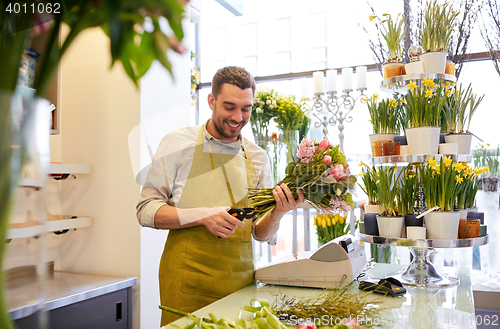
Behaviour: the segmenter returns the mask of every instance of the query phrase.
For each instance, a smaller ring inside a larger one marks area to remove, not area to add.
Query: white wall
[[[119,277],[140,277],[139,265],[140,261],[140,229],[135,217],[135,209],[139,188],[134,179],[128,147],[128,135],[131,129],[140,122],[140,92],[125,74],[119,62],[110,70],[110,59],[109,40],[100,29],[92,29],[79,35],[63,60],[61,66],[60,100],[61,130],[60,136],[52,138],[53,160],[59,160],[65,163],[82,163],[91,165],[91,175],[81,175],[75,180],[67,180],[59,183],[60,209],[63,214],[92,216],[92,226],[51,238],[57,247],[56,270]],[[133,288],[134,328],[139,328],[139,285]],[[132,158],[138,160],[138,155]]]
[[[151,163],[151,158],[147,149],[148,142],[154,154],[162,137],[167,133],[176,129],[194,124],[194,110],[191,106],[190,89],[190,54],[188,50],[183,56],[172,52],[168,54],[172,63],[174,80],[170,75],[160,64],[155,63],[141,80],[141,124],[140,139],[141,169]],[[159,263],[168,231],[162,231],[149,228],[141,228],[140,236],[141,240],[140,248],[141,252],[140,268],[141,274],[141,328],[154,328],[159,327],[161,314],[158,306],[160,302],[159,296],[158,273]],[[189,45],[188,39],[192,34],[191,27],[187,19],[184,23],[185,39],[184,44]]]

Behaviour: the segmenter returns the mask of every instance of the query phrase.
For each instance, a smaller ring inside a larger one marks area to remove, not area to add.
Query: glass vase
[[[290,162],[295,161],[296,156],[295,156],[297,152],[299,143],[299,137],[298,130],[283,130],[282,133],[281,139],[283,143],[285,152],[285,157],[286,159],[285,168]]]
[[[269,138],[267,125],[263,125],[258,121],[253,125],[252,126],[252,130],[254,137],[255,142],[258,146],[267,151],[269,144]]]

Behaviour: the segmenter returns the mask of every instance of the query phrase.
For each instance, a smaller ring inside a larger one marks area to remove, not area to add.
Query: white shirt
[[[141,226],[155,228],[154,221],[156,213],[160,207],[166,204],[176,206],[179,201],[192,165],[197,137],[201,126],[192,126],[179,129],[166,134],[160,143],[147,176],[137,207],[137,217]],[[236,154],[242,157],[246,156],[241,145],[244,145],[252,161],[257,177],[257,188],[267,188],[273,185],[269,161],[265,151],[242,136],[237,142],[225,141],[218,140],[209,134],[205,126],[203,131],[204,135],[203,151],[207,152],[227,154]]]

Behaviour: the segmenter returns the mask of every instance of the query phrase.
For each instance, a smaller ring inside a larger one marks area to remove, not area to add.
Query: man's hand
[[[286,184],[282,183],[282,184],[275,187],[273,191],[273,195],[276,201],[276,206],[275,211],[276,215],[281,215],[281,217],[287,212],[296,208],[298,204],[299,204],[305,201],[304,195],[301,190],[297,190],[298,199],[295,200],[291,191]]]
[[[205,218],[201,220],[201,224],[202,224],[213,234],[218,236],[222,238],[228,238],[232,234],[233,234],[238,227],[242,227],[245,225],[243,222],[232,216],[227,212],[230,208],[228,207],[226,211],[219,212],[211,216]]]

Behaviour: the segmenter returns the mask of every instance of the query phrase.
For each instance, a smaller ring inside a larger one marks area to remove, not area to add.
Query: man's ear
[[[211,92],[208,96],[208,103],[211,109],[214,110],[215,106],[215,104],[216,100],[215,97]]]

